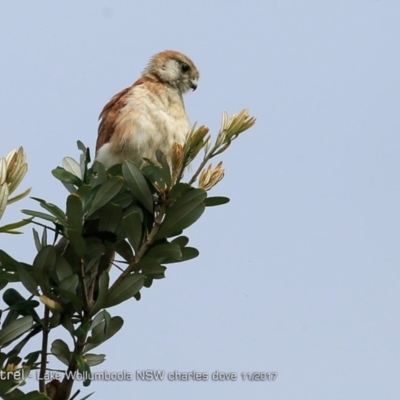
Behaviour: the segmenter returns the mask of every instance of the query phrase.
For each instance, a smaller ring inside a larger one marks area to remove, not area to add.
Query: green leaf
[[[89,177],[87,173],[88,171],[88,164],[89,164],[91,160],[90,154],[90,150],[91,149],[87,148],[86,149],[80,156],[80,162],[81,174],[85,183],[86,182],[89,180]]]
[[[17,265],[20,265],[20,263],[14,259],[2,250],[0,250],[0,259],[1,267],[2,269],[6,269],[8,271],[16,272],[17,270]]]
[[[98,230],[102,232],[108,232],[117,233],[120,226],[123,212],[121,207],[115,205],[110,203],[102,207],[100,211],[100,216]]]
[[[30,193],[32,188],[27,188],[22,192],[17,195],[8,198],[7,203],[9,205],[18,201],[25,197]]]
[[[35,308],[39,306],[39,302],[35,300],[24,300],[22,301],[14,304],[10,306],[10,310],[16,311],[19,315],[24,316],[25,316],[29,315],[33,317],[34,321],[40,323],[40,319],[38,315],[34,309]]]
[[[180,261],[182,257],[181,249],[179,245],[175,243],[165,243],[153,246],[146,252],[145,257],[151,257],[155,259],[160,263],[170,263]]]
[[[206,191],[202,190],[203,189],[190,188],[190,190],[186,191],[172,204],[171,209],[178,209],[188,204],[194,203],[198,203],[199,204],[204,202],[204,199],[206,199],[207,195]]]
[[[80,197],[76,194],[70,194],[67,198],[66,210],[66,215],[68,223],[69,228],[81,233],[82,229],[83,221],[83,205]]]
[[[105,354],[96,354],[87,353],[84,357],[89,366],[95,366],[100,364],[104,361],[106,357]]]
[[[2,280],[6,280],[8,283],[13,282],[19,282],[20,280],[18,274],[11,270],[13,269],[8,267],[2,268],[0,268],[0,279]]]
[[[36,362],[39,357],[41,353],[41,351],[40,350],[29,353],[24,359],[26,360],[25,365],[32,366],[33,366],[35,362]]]
[[[30,197],[34,200],[39,202],[40,206],[53,215],[54,215],[59,223],[66,223],[66,216],[63,210],[62,210],[57,206],[51,203],[49,203],[42,199],[34,197]]]
[[[19,313],[13,310],[10,310],[7,315],[7,316],[4,320],[2,326],[3,329],[7,326],[14,322],[18,317],[19,315]]]
[[[55,270],[56,276],[59,282],[72,275],[73,273],[72,267],[70,265],[64,257],[58,254],[57,255],[56,263],[57,267]]]
[[[131,245],[136,252],[139,248],[142,236],[142,230],[143,214],[142,210],[137,207],[135,207],[131,212],[123,217],[122,222],[122,231],[124,235],[128,240]]]
[[[15,230],[16,229],[24,226],[30,223],[32,223],[31,222],[33,218],[30,218],[23,220],[13,223],[5,225],[1,227],[0,228],[0,232],[9,233],[23,233]]]
[[[16,289],[12,288],[8,289],[3,293],[3,299],[5,303],[9,306],[11,306],[20,302],[24,302],[26,300]]]
[[[79,195],[75,194],[70,194],[67,199],[67,216],[69,229],[67,230],[67,234],[73,248],[79,257],[83,256],[85,252],[86,247],[85,242],[82,236],[81,237],[83,222],[83,205]]]
[[[179,236],[171,241],[171,243],[173,243],[178,244],[181,248],[185,247],[188,243],[189,242],[189,238],[185,236]]]
[[[143,275],[139,274],[131,274],[123,279],[120,283],[113,288],[109,290],[107,298],[105,307],[111,307],[121,303],[134,296],[143,286],[144,279]]]
[[[77,143],[77,148],[83,152],[81,153],[83,153],[88,156],[87,151],[88,149],[87,148],[82,141],[78,140]],[[90,162],[90,158],[86,161],[89,162]]]
[[[60,321],[61,325],[73,336],[73,333],[75,329],[74,326],[72,319],[72,317],[66,313],[63,313],[61,316]]]
[[[166,267],[161,265],[154,259],[148,257],[144,257],[137,265],[138,268],[141,268],[142,274],[146,276],[146,278],[157,279],[161,279],[165,278],[165,273]]]
[[[122,318],[117,316],[111,318],[106,331],[104,331],[105,322],[104,320],[101,322],[93,329],[92,334],[88,339],[87,344],[85,347],[84,353],[85,353],[96,347],[110,338],[116,334],[122,327],[124,322]]]
[[[207,197],[204,201],[205,206],[207,207],[216,206],[228,203],[230,200],[229,198],[221,196],[217,196],[213,197]]]
[[[8,379],[7,380],[7,375],[4,375],[4,377],[0,382],[0,397],[3,399],[8,399],[7,395],[8,391],[10,395],[14,393],[14,390],[12,390],[13,387],[17,387],[18,385],[12,378]],[[8,397],[11,399],[12,399],[12,397]]]
[[[162,175],[162,180],[168,188],[171,184],[171,168],[164,153],[163,153],[159,150],[157,150],[156,155],[157,160],[159,161],[161,165]]]
[[[52,170],[52,172],[53,176],[62,182],[66,184],[70,184],[75,185],[79,187],[83,184],[82,180],[76,176],[72,173],[67,171],[64,168],[58,167]]]
[[[78,274],[74,274],[62,280],[59,285],[58,289],[60,289],[64,291],[69,293],[76,294],[79,281]]]
[[[7,344],[23,334],[31,329],[33,324],[33,318],[30,316],[25,316],[21,318],[14,321],[4,328],[0,330],[0,346],[3,346]]]
[[[63,167],[66,171],[71,173],[80,179],[82,179],[81,169],[80,166],[77,161],[72,158],[67,156],[68,157],[64,157],[62,161],[62,165]]]
[[[38,270],[40,271],[45,270],[50,271],[55,268],[57,256],[54,246],[48,245],[44,247],[40,250],[40,251],[35,258],[33,265],[34,270]]]
[[[103,164],[95,160],[92,166],[92,174],[90,178],[89,185],[93,187],[104,184],[106,182],[107,178],[107,173],[105,168]]]
[[[56,356],[59,361],[68,366],[70,361],[71,353],[69,349],[67,344],[62,340],[60,339],[56,339],[52,344],[51,349],[51,353]]]
[[[189,184],[185,183],[176,183],[172,188],[169,194],[169,199],[171,203],[178,199],[180,196],[192,189],[192,188]]]
[[[42,247],[48,246],[47,245],[47,228],[44,228],[42,234],[42,238],[41,243]]]
[[[13,288],[10,288],[5,291],[3,295],[3,299],[5,303],[9,306],[10,310],[15,311],[22,316],[31,315],[37,322],[41,320],[34,309],[39,306],[39,302],[35,300],[26,300],[18,291]]]
[[[98,191],[88,212],[88,216],[92,214],[99,209],[108,202],[114,198],[123,186],[124,183],[122,178],[118,177],[113,177],[108,180],[102,185],[100,187]]]
[[[57,290],[58,294],[68,300],[68,304],[69,302],[74,308],[77,312],[81,312],[82,309],[84,304],[82,298],[75,294],[57,287]],[[62,310],[62,308],[61,304],[51,300],[54,304],[55,302],[58,309],[60,306]],[[61,310],[54,310],[57,311],[63,311]],[[51,308],[49,304],[48,306],[50,308]]]
[[[81,257],[85,254],[86,248],[86,246],[85,241],[80,232],[77,231],[73,229],[68,229],[67,232],[68,238],[74,250],[79,257]]]
[[[90,328],[90,323],[87,321],[85,321],[81,323],[77,329],[73,331],[73,335],[77,337],[80,337],[87,334],[89,332]]]
[[[156,259],[149,257],[143,257],[139,262],[135,264],[135,271],[142,271],[144,274],[146,271],[146,274],[149,270],[156,269],[160,266],[160,264]]]
[[[104,327],[104,333],[106,333],[109,327],[110,322],[111,320],[111,316],[108,312],[107,310],[103,310],[103,315],[105,324]]]
[[[40,218],[45,220],[50,221],[54,223],[56,222],[56,217],[53,216],[48,214],[32,210],[28,210],[25,209],[21,210],[21,212],[27,215]]]
[[[153,276],[149,277],[146,276],[146,278],[144,282],[144,287],[149,288],[151,287],[154,279]],[[161,279],[164,277],[159,278]]]
[[[106,246],[98,241],[96,241],[88,244],[84,258],[87,264],[85,269],[89,269],[93,267],[93,265],[104,259],[104,257],[108,256],[109,252],[109,248],[106,249]]]
[[[114,164],[114,165],[109,168],[108,167],[107,174],[110,176],[118,176],[122,177],[122,164]]]
[[[93,190],[92,186],[84,184],[83,185],[79,187],[79,189],[71,193],[78,195],[84,205],[84,209],[86,209],[88,200],[92,196]]]
[[[50,297],[54,297],[51,292],[49,284],[49,275],[51,271],[53,271],[56,266],[57,255],[54,247],[49,245],[42,248],[35,258],[33,264],[33,276],[35,280],[39,285],[45,295]]]
[[[150,212],[153,213],[153,197],[150,189],[145,178],[139,169],[132,162],[127,160],[123,162],[122,169],[123,175],[129,189],[137,200]]]
[[[79,355],[75,354],[73,356],[77,362],[77,366],[78,370],[82,375],[86,377],[86,378],[83,383],[85,387],[90,385],[91,380],[90,379],[90,367],[85,358]]]
[[[91,316],[95,315],[98,311],[104,307],[107,297],[108,293],[109,279],[109,274],[105,271],[100,275],[98,283],[98,292],[96,301],[90,311],[90,316]]]
[[[141,293],[139,292],[137,293],[133,296],[138,302],[141,298]]]
[[[149,164],[142,168],[142,172],[148,179],[152,183],[155,188],[159,187],[159,188],[163,189],[167,187],[171,184],[171,178],[170,169],[167,163],[166,168],[153,164]],[[166,163],[165,157],[163,158]]]
[[[124,240],[117,243],[113,246],[115,251],[126,261],[129,263],[133,260],[134,256],[132,249],[132,248],[126,240]]]
[[[0,290],[1,290],[5,287],[6,287],[9,282],[7,279],[1,279],[0,277]],[[1,314],[0,312],[0,316],[1,318]]]
[[[77,191],[76,187],[74,185],[70,184],[69,184],[62,182],[63,186],[71,193],[76,193]]]
[[[94,330],[98,325],[102,324],[103,328],[102,331],[105,332],[105,323],[106,319],[110,319],[110,315],[109,314],[106,310],[101,310],[92,320],[90,330]]]
[[[127,208],[135,201],[132,195],[129,191],[124,191],[119,193],[113,198],[112,202],[113,204],[118,206],[125,210]]]
[[[27,268],[18,263],[16,266],[17,272],[21,282],[24,286],[32,295],[39,296],[39,294],[37,290],[38,285],[32,275],[27,269]]]
[[[163,221],[159,230],[155,236],[155,240],[175,235],[176,233],[185,229],[194,223],[203,214],[205,207],[203,200],[207,197],[206,192],[200,189],[191,189],[176,200],[167,212],[164,221]]]
[[[180,260],[181,262],[190,260],[191,259],[195,258],[199,255],[199,251],[195,248],[191,247],[184,247],[186,248],[182,248],[182,259]]]
[[[33,228],[33,234],[35,245],[37,252],[39,252],[41,250],[42,246],[38,232]]]

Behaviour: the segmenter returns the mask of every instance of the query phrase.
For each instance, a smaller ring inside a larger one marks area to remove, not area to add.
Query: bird
[[[184,107],[183,95],[190,90],[194,90],[198,87],[199,72],[192,60],[182,53],[174,50],[167,50],[156,54],[152,57],[142,73],[141,77],[130,86],[115,94],[104,107],[99,116],[100,120],[96,145],[96,160],[100,162],[107,168],[130,159],[139,168],[146,164],[144,157],[155,162],[157,149],[161,151],[171,165],[173,143],[183,145],[191,126]]]

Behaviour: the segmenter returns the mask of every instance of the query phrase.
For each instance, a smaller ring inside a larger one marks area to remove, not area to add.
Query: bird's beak
[[[191,87],[193,91],[195,91],[198,85],[198,84],[197,80],[190,80],[190,87]]]

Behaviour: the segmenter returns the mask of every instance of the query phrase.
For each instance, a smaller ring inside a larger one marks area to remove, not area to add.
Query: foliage
[[[80,162],[68,157],[64,158],[62,166],[53,170],[53,175],[69,190],[65,210],[40,198],[33,198],[44,211],[23,210],[31,222],[43,227],[42,233],[33,230],[37,254],[31,264],[21,263],[0,249],[0,280],[1,288],[12,282],[21,282],[30,295],[26,298],[15,289],[9,288],[3,294],[3,299],[8,307],[2,311],[4,315],[0,332],[0,372],[4,378],[0,380],[0,397],[4,399],[69,399],[74,381],[70,376],[77,372],[85,374],[84,386],[90,385],[90,368],[103,362],[106,355],[91,352],[116,334],[124,325],[121,316],[111,316],[109,309],[133,298],[140,301],[142,288],[150,288],[154,281],[165,277],[166,264],[186,261],[198,257],[198,249],[188,246],[189,240],[182,232],[198,220],[207,206],[216,206],[230,201],[225,197],[209,197],[207,192],[223,178],[222,162],[213,168],[209,161],[226,150],[234,139],[254,124],[255,120],[245,110],[230,118],[225,114],[214,146],[205,126],[191,129],[184,147],[174,143],[171,166],[161,152],[156,153],[156,162],[149,161],[141,170],[128,160],[107,170],[97,161],[90,165],[90,151],[79,141]],[[67,373],[61,381],[55,380],[45,383],[46,373],[49,369],[47,354],[55,356],[66,368]],[[39,370],[39,392],[23,393],[19,388],[33,369]],[[42,347],[22,358],[20,354],[27,342],[39,333],[42,338]],[[49,332],[60,326],[70,334],[72,346],[58,338],[49,345]],[[187,182],[183,181],[185,169],[198,155],[203,148],[204,154],[199,166]],[[118,272],[117,279],[111,280],[110,269]],[[44,306],[43,317],[38,314],[40,301]],[[4,352],[8,345],[13,349]],[[198,180],[198,187],[193,186]]]
[[[17,150],[13,150],[8,153],[6,157],[0,158],[0,220],[3,215],[7,205],[11,204],[27,196],[30,192],[31,188],[26,189],[25,191],[13,197],[10,197],[23,179],[27,171],[26,155],[22,147]],[[14,230],[29,223],[29,220],[23,220],[18,222],[17,222],[0,227],[0,232],[17,234],[22,232]]]

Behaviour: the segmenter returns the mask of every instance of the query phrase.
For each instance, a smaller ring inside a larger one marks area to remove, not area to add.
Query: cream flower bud
[[[209,164],[207,168],[203,170],[200,176],[199,183],[199,188],[200,188],[207,191],[213,188],[217,183],[223,179],[224,175],[224,170],[222,167],[222,161],[217,164],[217,165],[213,170],[212,164]]]
[[[27,171],[26,155],[22,147],[17,150],[11,150],[7,155],[7,156],[0,159],[0,218],[1,218],[7,205],[12,203],[28,195],[31,189],[30,188],[19,194],[11,198],[9,197],[18,186],[24,177]]]

